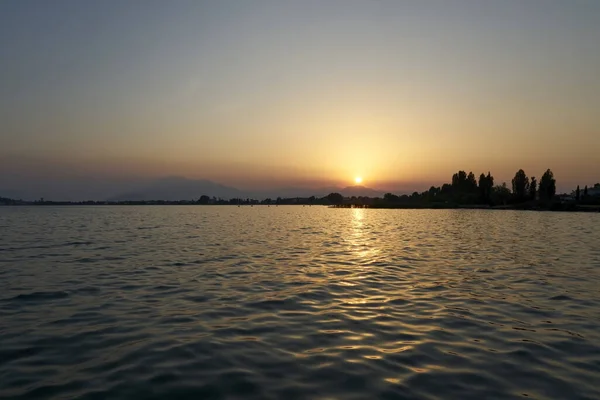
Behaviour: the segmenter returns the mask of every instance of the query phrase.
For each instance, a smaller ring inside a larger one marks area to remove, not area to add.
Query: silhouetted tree
[[[431,202],[434,201],[436,201],[438,196],[439,196],[440,190],[440,188],[437,188],[433,186],[431,186],[427,193],[427,200]]]
[[[576,194],[575,192],[576,196],[574,197],[576,197],[576,201],[579,202],[580,200],[580,189],[579,184],[576,189]]]
[[[327,195],[327,198],[330,203],[334,205],[339,205],[343,203],[343,196],[339,193],[329,193],[331,194]]]
[[[467,176],[466,172],[461,170],[457,173],[454,174],[452,178],[452,185],[453,189],[460,191],[461,191],[465,188],[467,181]]]
[[[585,199],[588,195],[588,189],[587,184],[584,188],[583,196]]]
[[[487,183],[485,174],[481,173],[479,179],[479,184],[478,184],[480,195],[481,202],[483,203],[487,202]]]
[[[489,171],[487,176],[482,173],[479,178],[479,182],[480,202],[488,204],[491,202],[491,197],[494,181],[494,180]]]
[[[502,185],[498,185],[493,187],[492,194],[492,202],[497,205],[502,204],[507,204],[511,197],[511,191],[507,186],[505,182],[503,182]]]
[[[462,170],[452,175],[451,191],[446,198],[460,204],[467,204],[476,203],[478,200],[478,187],[476,178],[472,171],[468,173]],[[442,192],[444,192],[444,187],[442,187]]]
[[[469,172],[467,179],[467,185],[466,187],[467,191],[472,192],[476,192],[477,188],[477,182],[474,174],[472,173],[474,172]]]
[[[398,196],[391,193],[386,193],[383,198],[385,202],[391,203],[395,203],[399,202],[400,198]]]
[[[549,168],[543,175],[540,182],[539,186],[539,190],[540,198],[547,201],[552,200],[556,192],[556,181],[554,178],[552,171]]]
[[[529,180],[524,171],[521,168],[515,175],[512,181],[513,194],[516,201],[521,202],[525,200],[529,190]]]
[[[453,185],[445,183],[447,184],[443,184],[440,191],[444,196],[448,196],[451,195],[452,191],[452,186]]]
[[[532,177],[531,180],[529,190],[529,197],[531,200],[535,200],[536,199],[537,189],[537,181],[535,177]]]
[[[209,204],[210,200],[210,197],[206,195],[201,195],[198,201],[199,204]]]

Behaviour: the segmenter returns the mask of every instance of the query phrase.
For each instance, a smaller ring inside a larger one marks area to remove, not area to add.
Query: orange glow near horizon
[[[449,182],[456,171],[491,172],[497,183],[510,182],[518,169],[538,178],[551,167],[561,192],[598,182],[600,138],[597,105],[600,101],[600,52],[594,52],[600,32],[600,2],[557,3],[543,8],[531,2],[512,0],[473,7],[469,3],[425,2],[275,2],[258,0],[250,6],[235,6],[226,2],[186,2],[173,8],[158,4],[90,4],[78,10],[64,4],[38,9],[16,1],[12,12],[0,14],[4,35],[0,35],[6,90],[0,91],[0,190],[18,195],[52,180],[83,196],[83,186],[97,187],[123,181],[145,181],[170,176],[209,180],[223,185],[250,190],[297,187],[319,189],[363,185],[383,192],[410,193]],[[80,24],[83,11],[87,17],[102,15],[97,23],[112,28],[99,30],[96,25]],[[65,20],[59,31],[49,22],[59,15]]]

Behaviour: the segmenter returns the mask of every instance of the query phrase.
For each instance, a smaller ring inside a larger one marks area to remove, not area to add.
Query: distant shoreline
[[[512,191],[505,182],[494,186],[494,177],[489,173],[481,173],[478,180],[473,172],[459,171],[452,175],[451,183],[445,183],[438,187],[432,186],[427,190],[410,194],[396,195],[390,192],[380,195],[365,195],[365,192],[376,193],[378,192],[362,186],[348,187],[340,192],[334,191],[325,196],[305,195],[269,197],[257,196],[260,200],[249,195],[242,196],[241,192],[233,197],[222,197],[210,196],[201,192],[211,193],[218,189],[219,185],[211,183],[212,187],[206,188],[199,187],[192,189],[185,179],[185,194],[180,190],[181,180],[176,180],[176,187],[160,185],[145,192],[110,198],[100,201],[61,201],[49,200],[42,197],[38,200],[28,201],[0,196],[0,205],[34,205],[39,206],[98,205],[117,206],[140,205],[221,205],[244,206],[265,205],[269,206],[292,205],[315,206],[319,205],[337,208],[412,209],[493,209],[582,212],[600,212],[600,182],[590,186],[578,187],[570,194],[556,194],[556,181],[551,170],[547,169],[543,174],[539,184],[535,177],[529,178],[521,168],[512,180]],[[170,200],[156,200],[161,198]]]
[[[504,210],[556,212],[600,212],[600,205],[585,205],[558,203],[551,204],[548,208],[537,205],[522,204],[493,206],[479,205],[463,205],[431,204],[426,205],[392,204],[363,205],[359,204],[340,204],[336,205],[326,204],[305,204],[301,203],[293,204],[212,204],[201,204],[197,202],[187,201],[162,201],[100,202],[91,201],[81,202],[56,202],[52,201],[42,202],[28,202],[22,201],[11,204],[0,204],[0,206],[11,207],[36,206],[36,207],[53,206],[167,206],[214,206],[249,207],[260,206],[265,207],[291,206],[322,206],[330,208],[357,208],[380,209],[405,209],[416,210],[420,209],[439,210],[458,209],[471,210]]]
[[[516,205],[484,206],[486,205],[404,205],[398,204],[365,206],[355,205],[334,205],[329,207],[334,208],[359,208],[382,209],[418,209],[441,210],[455,209],[474,210],[501,210],[524,211],[560,212],[600,212],[600,206],[596,205],[589,206],[587,205],[578,205],[557,203],[548,207]]]

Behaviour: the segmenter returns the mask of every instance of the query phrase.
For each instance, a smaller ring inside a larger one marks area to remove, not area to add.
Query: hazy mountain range
[[[312,196],[321,197],[333,192],[338,192],[345,196],[358,196],[381,197],[385,193],[373,189],[361,186],[350,186],[345,188],[333,187],[310,188],[288,187],[277,188],[266,190],[244,190],[203,179],[191,179],[179,177],[166,177],[166,178],[124,181],[117,182],[110,180],[91,179],[63,180],[50,180],[38,181],[29,185],[24,185],[22,181],[0,182],[0,196],[17,199],[32,200],[43,198],[47,200],[66,201],[101,200],[115,201],[138,200],[166,200],[170,201],[198,199],[202,195],[226,199],[235,198],[251,198],[256,199],[275,198],[308,197]]]
[[[181,200],[196,199],[203,195],[225,199],[236,198],[251,198],[258,199],[273,198],[308,197],[312,196],[321,197],[333,192],[338,192],[345,196],[367,196],[372,197],[383,196],[383,192],[361,186],[352,186],[341,189],[337,187],[326,187],[314,189],[310,188],[282,188],[267,190],[243,190],[223,185],[207,180],[198,180],[176,177],[170,177],[157,180],[140,189],[110,197],[106,200],[116,201],[137,200],[167,200],[172,201]]]

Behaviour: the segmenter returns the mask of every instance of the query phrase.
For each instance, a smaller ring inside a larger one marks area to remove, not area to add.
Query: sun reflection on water
[[[380,249],[376,248],[376,237],[368,234],[368,216],[366,210],[362,208],[352,208],[352,216],[351,225],[352,229],[347,239],[350,245],[352,253],[362,259],[370,258],[376,256],[380,251]]]

